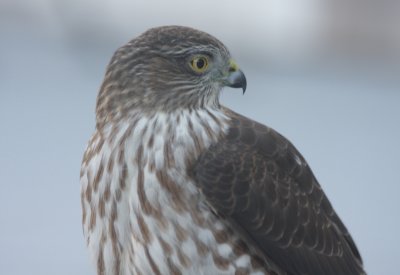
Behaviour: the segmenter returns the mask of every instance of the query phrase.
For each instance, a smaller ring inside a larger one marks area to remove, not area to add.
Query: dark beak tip
[[[244,73],[240,70],[233,72],[230,77],[228,86],[234,88],[242,88],[243,92],[243,94],[245,93],[247,86],[247,81]]]

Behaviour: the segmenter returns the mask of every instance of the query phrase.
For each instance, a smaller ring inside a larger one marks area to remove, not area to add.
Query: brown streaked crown
[[[140,110],[141,112],[170,111],[182,108],[199,108],[212,105],[219,106],[218,96],[222,86],[222,77],[229,68],[230,55],[227,49],[219,40],[208,34],[191,28],[178,26],[167,26],[150,29],[117,50],[109,63],[106,74],[97,99],[97,125],[103,124],[108,121],[121,118],[131,111]],[[197,55],[205,55],[209,60],[210,65],[208,70],[200,74],[190,69],[189,60]]]

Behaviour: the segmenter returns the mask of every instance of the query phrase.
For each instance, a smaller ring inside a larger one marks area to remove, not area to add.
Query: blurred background
[[[274,128],[291,140],[308,161],[332,203],[353,236],[360,250],[369,274],[398,274],[400,218],[400,176],[400,29],[400,1],[380,0],[301,0],[195,1],[173,0],[167,1],[31,0],[0,0],[0,267],[0,274],[94,274],[84,243],[81,226],[79,171],[82,154],[95,125],[94,114],[96,96],[107,64],[115,49],[150,27],[173,24],[190,26],[211,33],[225,43],[248,78],[248,88],[244,97],[239,90],[226,89],[220,101],[235,110]]]

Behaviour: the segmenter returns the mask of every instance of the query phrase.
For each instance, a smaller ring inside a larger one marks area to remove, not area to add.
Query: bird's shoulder
[[[190,170],[196,184],[217,214],[235,226],[245,239],[252,243],[261,252],[262,256],[290,274],[363,274],[361,258],[355,245],[347,230],[333,209],[306,161],[290,141],[271,128],[226,109],[224,110],[230,119],[230,126],[225,135],[201,154]]]

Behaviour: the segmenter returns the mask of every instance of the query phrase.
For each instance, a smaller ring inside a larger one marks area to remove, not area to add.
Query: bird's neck
[[[183,155],[188,158],[194,159],[205,149],[227,132],[229,122],[229,118],[223,109],[217,108],[191,108],[187,109],[182,109],[171,112],[166,112],[162,111],[150,113],[142,112],[134,112],[130,115],[115,122],[107,125],[101,131],[119,146],[122,145],[131,150],[137,150],[141,148],[143,150],[152,150],[154,156],[148,156],[147,160],[158,169],[166,165],[162,159],[173,159],[176,163],[180,158],[183,161],[190,161],[187,159],[183,160]],[[184,166],[180,162],[178,166]]]
[[[203,90],[194,89],[178,93],[175,97],[170,94],[175,92],[167,89],[164,91],[152,91],[153,97],[157,100],[149,100],[150,96],[144,96],[146,90],[136,89],[128,89],[122,90],[114,88],[108,81],[104,81],[97,98],[96,109],[96,122],[97,128],[101,128],[108,124],[111,124],[134,117],[138,115],[150,118],[162,115],[169,117],[189,116],[194,113],[206,113],[209,111],[213,113],[223,112],[218,99],[222,88],[218,85],[203,88]]]

